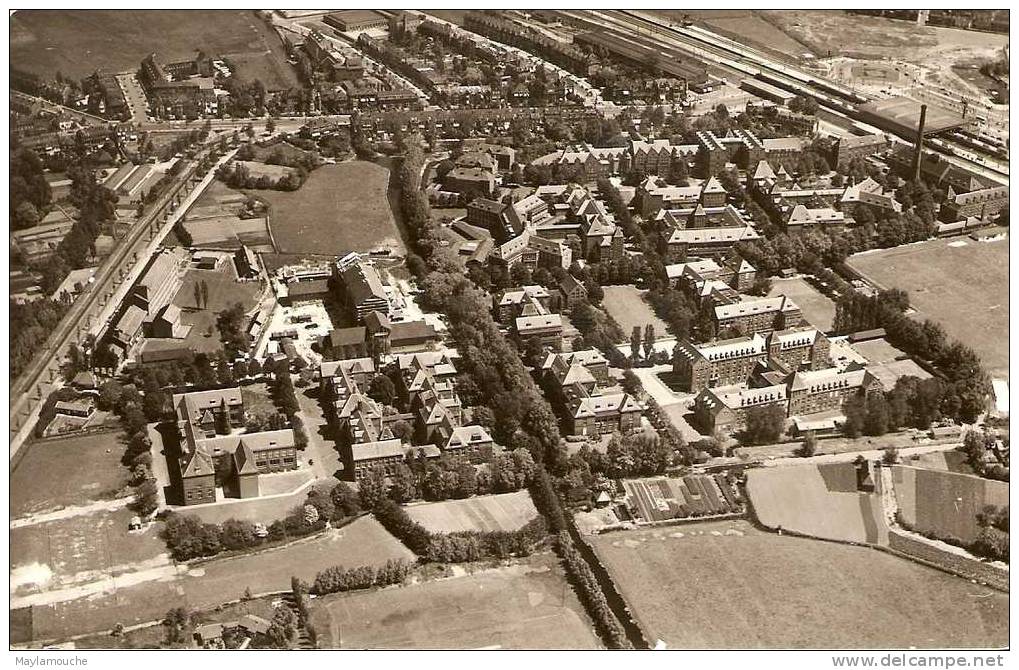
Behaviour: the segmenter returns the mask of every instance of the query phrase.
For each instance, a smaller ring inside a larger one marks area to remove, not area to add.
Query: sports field
[[[527,490],[510,493],[476,497],[465,499],[412,505],[405,508],[412,519],[434,532],[477,531],[510,531],[518,529],[537,516],[537,512]]]
[[[773,279],[770,296],[785,295],[801,308],[804,319],[816,328],[824,332],[830,331],[834,322],[835,312],[835,304],[831,299],[820,292],[803,278],[795,277],[788,279]]]
[[[591,539],[649,640],[662,640],[670,649],[785,648],[889,648],[996,647],[1008,644],[1008,595],[971,584],[965,580],[867,548],[779,535],[758,530],[746,521],[700,523],[681,527],[612,533]]]
[[[1009,314],[1008,241],[980,243],[965,239],[938,240],[855,255],[847,261],[851,267],[884,288],[898,288],[908,291],[911,306],[918,310],[917,319],[929,318],[940,323],[949,335],[971,346],[980,356],[985,366],[994,377],[1008,379],[1008,318]]]
[[[649,304],[643,298],[644,292],[630,285],[604,286],[603,309],[616,320],[628,341],[634,326],[639,326],[642,333],[648,324],[652,324],[655,330],[656,338],[668,337],[668,331],[667,324],[656,315]]]
[[[588,619],[552,554],[539,554],[531,557],[525,562],[468,575],[394,588],[329,596],[312,602],[313,615],[324,610],[329,623],[328,630],[318,630],[324,647],[350,649],[601,649]]]
[[[34,11],[17,11],[11,18],[11,61],[19,67],[51,78],[57,71],[76,80],[89,75],[97,68],[110,72],[135,71],[141,60],[154,51],[163,62],[174,62],[194,57],[199,48],[214,57],[225,56],[237,63],[239,77],[246,80],[261,79],[269,90],[297,85],[296,75],[287,63],[282,44],[275,32],[251,10],[190,10],[186,12],[171,10],[126,10]]]
[[[298,191],[251,191],[253,195],[271,205],[270,226],[281,253],[308,254],[340,254],[352,251],[369,251],[379,246],[388,246],[402,253],[404,248],[387,197],[389,170],[372,163],[360,160],[318,167]]]
[[[112,498],[122,491],[126,494],[127,470],[119,463],[124,451],[123,435],[120,430],[86,435],[64,437],[30,443],[10,475],[10,516],[14,518],[71,506],[83,505],[93,501]]]
[[[67,602],[35,607],[33,615],[36,640],[111,629],[118,622],[128,625],[161,619],[171,607],[184,606],[195,609],[211,608],[228,601],[239,599],[248,588],[254,594],[290,589],[291,575],[310,583],[319,571],[335,565],[347,567],[384,564],[389,559],[415,560],[414,555],[372,518],[366,516],[338,530],[330,530],[283,547],[182,567],[178,573],[162,574],[139,583],[119,579],[116,590]]]
[[[973,542],[979,533],[976,516],[985,505],[1009,506],[1009,483],[985,479],[976,475],[899,465],[893,467],[893,479],[896,498],[902,518],[907,527],[923,533],[932,533],[937,536],[956,538],[967,544]]]
[[[164,542],[157,536],[157,529],[153,527],[142,533],[128,533],[128,523],[135,514],[127,508],[10,529],[11,554],[10,559],[12,593],[23,594],[56,589],[120,574],[131,570],[166,565],[170,562]]]
[[[815,464],[786,467],[761,468],[748,471],[746,490],[757,517],[764,526],[774,529],[786,529],[822,538],[858,542],[880,542],[883,538],[884,525],[881,521],[880,500],[876,494],[861,494],[849,489],[840,473],[824,477]]]

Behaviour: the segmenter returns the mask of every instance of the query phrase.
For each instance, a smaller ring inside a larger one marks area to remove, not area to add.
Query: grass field
[[[592,541],[650,641],[663,640],[671,649],[832,648],[922,648],[1004,646],[1008,640],[1008,596],[952,576],[867,548],[764,533],[745,521],[705,523],[674,528],[604,534]]]
[[[122,432],[114,431],[87,435],[66,437],[30,443],[10,476],[10,516],[14,518],[64,507],[87,504],[92,501],[114,497],[127,486],[127,471],[120,463],[124,448]]]
[[[109,72],[134,71],[144,57],[154,52],[166,63],[192,58],[199,48],[214,57],[226,57],[237,66],[237,77],[248,80],[260,78],[268,89],[288,88],[297,84],[296,75],[287,63],[282,44],[275,32],[252,11],[162,10],[156,11],[92,10],[86,11],[20,11],[11,18],[11,60],[20,68],[51,77],[57,72],[76,79],[90,75],[97,67]]]
[[[645,292],[629,285],[609,286],[604,287],[603,309],[616,320],[628,341],[634,326],[639,326],[643,334],[646,324],[653,324],[657,338],[667,337],[668,333],[668,325],[654,313],[651,307],[643,298]]]
[[[424,526],[429,530],[435,532],[516,530],[538,515],[527,490],[510,493],[477,497],[466,499],[413,505],[405,508],[411,518]]]
[[[830,475],[827,482],[815,464],[789,467],[759,468],[748,472],[746,490],[757,517],[763,525],[773,529],[782,528],[822,538],[859,542],[877,542],[881,540],[880,501],[876,494],[862,494],[846,491],[845,487],[828,485],[834,480]]]
[[[923,533],[932,533],[940,537],[953,537],[970,544],[979,533],[976,516],[985,505],[1009,506],[1009,484],[972,475],[933,469],[895,466],[893,470],[893,480],[896,497],[903,520],[908,527]]]
[[[125,508],[111,512],[101,512],[85,516],[79,516],[10,530],[10,558],[12,593],[22,594],[54,589],[122,573],[140,566],[164,565],[169,563],[165,545],[153,527],[143,533],[128,533],[128,523],[135,513]]]
[[[936,240],[918,244],[866,253],[851,257],[848,261],[851,267],[883,287],[904,289],[909,293],[910,304],[919,312],[917,319],[929,318],[940,323],[949,335],[971,346],[980,356],[984,365],[994,377],[1008,378],[1009,307],[1008,241],[981,243],[965,240]],[[948,246],[961,241],[965,242],[965,246]]]
[[[246,167],[250,175],[256,179],[265,176],[274,181],[278,180],[288,174],[295,172],[293,168],[280,165],[274,165],[256,161],[234,161],[238,164]]]
[[[194,609],[207,609],[240,598],[248,587],[253,594],[290,589],[291,575],[310,583],[319,571],[335,565],[350,567],[370,564],[379,565],[390,559],[416,560],[413,554],[369,516],[338,530],[334,530],[279,548],[207,562],[185,568],[179,576],[124,586],[103,594],[35,608],[33,614],[36,640],[110,630],[118,621],[126,626],[161,619],[171,607],[184,606]]]
[[[188,269],[181,287],[173,301],[182,311],[181,322],[192,326],[185,341],[185,345],[197,351],[214,352],[223,348],[216,322],[219,313],[239,302],[247,312],[256,306],[261,290],[260,284],[253,282],[239,282],[236,278],[236,271],[232,262],[223,263],[215,270]],[[196,309],[194,286],[205,280],[209,288],[209,300],[207,306],[203,301],[201,309]]]
[[[830,331],[834,322],[835,312],[835,305],[833,301],[813,287],[803,278],[796,277],[789,279],[774,279],[769,295],[774,296],[784,294],[800,307],[805,320],[815,327],[824,332]]]
[[[395,588],[331,596],[313,602],[312,612],[326,610],[329,623],[328,631],[320,630],[320,637],[328,647],[351,649],[595,649],[602,648],[584,612],[551,553],[529,557],[526,562],[468,575]]]
[[[368,251],[381,245],[390,246],[402,253],[403,247],[387,197],[389,170],[363,160],[323,166],[314,171],[299,190],[292,192],[270,191],[254,191],[250,193],[271,205],[270,224],[281,253],[337,255],[351,251]]]
[[[703,22],[709,29],[757,48],[773,51],[793,57],[797,57],[810,52],[808,48],[791,37],[772,23],[763,19],[759,12],[748,10],[666,10],[655,12],[676,20],[682,20],[688,14],[693,20]]]

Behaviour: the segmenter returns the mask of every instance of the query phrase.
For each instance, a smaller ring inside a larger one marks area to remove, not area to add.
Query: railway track
[[[752,77],[796,94],[810,97],[816,100],[820,106],[852,121],[864,120],[858,109],[858,105],[868,102],[868,97],[815,75],[784,64],[775,63],[762,53],[732,40],[695,26],[677,26],[663,18],[637,10],[620,10],[609,12],[563,12],[570,16],[613,31],[635,33],[640,40],[650,39],[667,48],[678,49],[711,63],[737,78]],[[956,140],[941,138],[930,145],[932,150],[944,156],[947,160],[998,183],[1008,184],[1008,168],[974,155],[972,151]],[[913,142],[913,137],[901,137],[908,142]]]

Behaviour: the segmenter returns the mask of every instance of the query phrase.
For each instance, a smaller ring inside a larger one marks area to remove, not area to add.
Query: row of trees
[[[402,559],[391,559],[381,566],[361,566],[353,568],[345,568],[341,566],[334,566],[318,572],[310,588],[311,593],[319,596],[333,593],[387,586],[403,583],[412,570],[412,566]]]
[[[266,527],[245,520],[229,519],[221,524],[205,523],[196,516],[171,512],[167,514],[162,536],[175,560],[184,561],[202,557],[211,557],[223,552],[249,549],[305,536],[325,528],[328,522],[338,522],[360,513],[361,509],[356,495],[349,486],[341,483],[331,489],[319,487],[311,490],[303,504],[295,507],[282,519],[274,521]]]
[[[990,388],[989,377],[982,367],[978,356],[970,347],[958,341],[950,341],[940,325],[929,320],[918,322],[903,314],[908,305],[908,296],[901,290],[889,290],[870,297],[853,292],[843,296],[837,303],[834,330],[839,333],[847,333],[874,328],[884,328],[891,343],[911,355],[932,363],[944,383],[940,407],[941,415],[971,424],[984,411]]]
[[[542,517],[538,517],[516,531],[465,531],[450,533],[433,533],[412,519],[402,507],[391,500],[382,499],[372,511],[382,525],[423,560],[431,562],[453,563],[476,561],[488,558],[504,559],[513,556],[522,556],[530,554],[536,545],[544,539],[547,533],[546,523]]]
[[[10,298],[9,305],[10,338],[9,351],[9,377],[12,382],[29,366],[33,358],[46,341],[68,309],[68,305],[58,301],[46,299],[22,304]]]

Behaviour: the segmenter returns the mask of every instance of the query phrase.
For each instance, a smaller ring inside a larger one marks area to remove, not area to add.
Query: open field
[[[777,52],[794,58],[810,52],[809,48],[796,40],[772,23],[762,18],[760,12],[749,10],[663,10],[654,12],[675,20],[682,20],[686,14],[695,21],[702,23],[710,30],[757,48]]]
[[[165,545],[158,536],[156,527],[151,527],[143,532],[128,532],[128,523],[135,513],[125,508],[110,512],[103,512],[10,529],[11,550],[10,561],[12,593],[23,594],[60,588],[106,576],[114,576],[143,566],[165,565],[169,563]]]
[[[77,80],[88,75],[98,68],[111,72],[134,71],[144,57],[154,52],[166,63],[192,58],[199,48],[214,57],[225,56],[238,66],[237,76],[249,80],[260,78],[269,90],[296,85],[296,77],[286,60],[281,42],[273,30],[251,10],[189,11],[161,10],[157,11],[91,10],[87,11],[20,11],[11,18],[11,60],[21,68],[51,77],[58,71]]]
[[[157,579],[136,584],[120,585],[114,591],[70,601],[35,607],[33,611],[34,638],[49,639],[90,632],[109,631],[118,621],[126,626],[162,618],[169,609],[180,605],[195,609],[207,609],[240,598],[247,587],[255,594],[290,589],[291,575],[310,583],[319,571],[338,564],[348,567],[371,564],[379,565],[390,559],[414,560],[414,555],[380,526],[373,518],[365,517],[339,530],[330,530],[279,548],[186,566]]]
[[[242,219],[239,215],[248,196],[240,191],[235,190],[214,179],[206,190],[187,214],[184,225],[192,237],[192,246],[214,248],[239,248],[241,244],[251,247],[256,251],[271,253],[275,251],[268,230],[268,220],[264,217]]]
[[[351,251],[368,251],[379,246],[389,246],[402,253],[403,247],[387,197],[389,170],[362,160],[323,166],[314,171],[299,190],[292,192],[270,191],[254,191],[250,193],[271,205],[270,222],[273,235],[282,253],[341,254]]]
[[[923,533],[933,533],[938,536],[956,538],[967,544],[973,542],[979,533],[976,516],[985,505],[1009,506],[1009,483],[983,479],[975,475],[931,469],[900,466],[893,466],[893,479],[896,498],[905,526]]]
[[[123,436],[120,430],[86,435],[65,437],[29,443],[10,476],[10,514],[12,518],[66,507],[86,504],[96,500],[112,498],[127,487],[127,471],[120,462],[124,449]]]
[[[603,309],[616,320],[628,341],[634,326],[640,326],[642,336],[647,323],[654,326],[656,338],[666,337],[668,333],[667,324],[656,315],[649,304],[643,298],[645,292],[630,285],[604,287]]]
[[[243,165],[251,176],[257,179],[263,176],[268,177],[271,181],[276,181],[289,174],[296,172],[293,168],[265,163],[258,161],[247,161],[239,160],[234,162],[238,165]]]
[[[977,353],[992,376],[1008,379],[1008,241],[982,243],[957,239],[953,240],[937,240],[901,247],[858,254],[847,261],[851,267],[884,288],[898,288],[908,291],[911,306],[920,312],[914,318],[929,318],[940,323],[949,335],[971,346]],[[948,246],[965,241],[965,246]]]
[[[593,537],[592,542],[650,641],[661,639],[672,649],[687,648],[893,648],[992,647],[1008,644],[1008,596],[923,566],[866,548],[766,533],[743,521],[705,523],[674,528],[613,533]]]
[[[184,346],[191,347],[196,351],[214,352],[223,348],[216,322],[217,315],[222,311],[231,307],[236,303],[241,303],[245,311],[250,311],[255,307],[261,292],[261,285],[256,282],[238,282],[236,276],[236,271],[232,262],[223,262],[216,270],[189,269],[179,290],[173,301],[182,310],[181,319],[182,323],[193,326],[184,341]],[[203,301],[201,310],[196,308],[194,293],[194,286],[205,280],[209,288],[209,301],[207,306]],[[177,347],[181,342],[175,341]]]
[[[537,516],[537,512],[527,490],[517,492],[469,498],[468,499],[411,505],[405,508],[410,517],[433,532],[478,531],[510,531],[518,529]]]
[[[325,610],[329,621],[329,630],[319,630],[325,646],[333,648],[374,649],[595,649],[602,648],[579,602],[567,583],[553,554],[541,554],[528,558],[525,562],[473,574],[401,587],[331,596],[314,601],[311,612]]]
[[[857,493],[853,488],[832,484],[841,479],[829,473],[826,479],[815,464],[789,467],[755,469],[748,472],[746,490],[757,517],[762,524],[773,529],[786,529],[822,538],[858,542],[879,542],[882,534],[880,499],[876,494]]]
[[[835,306],[834,302],[811,285],[807,280],[797,277],[787,279],[774,278],[769,296],[786,295],[801,308],[804,319],[812,325],[823,332],[831,331],[835,315]]]

